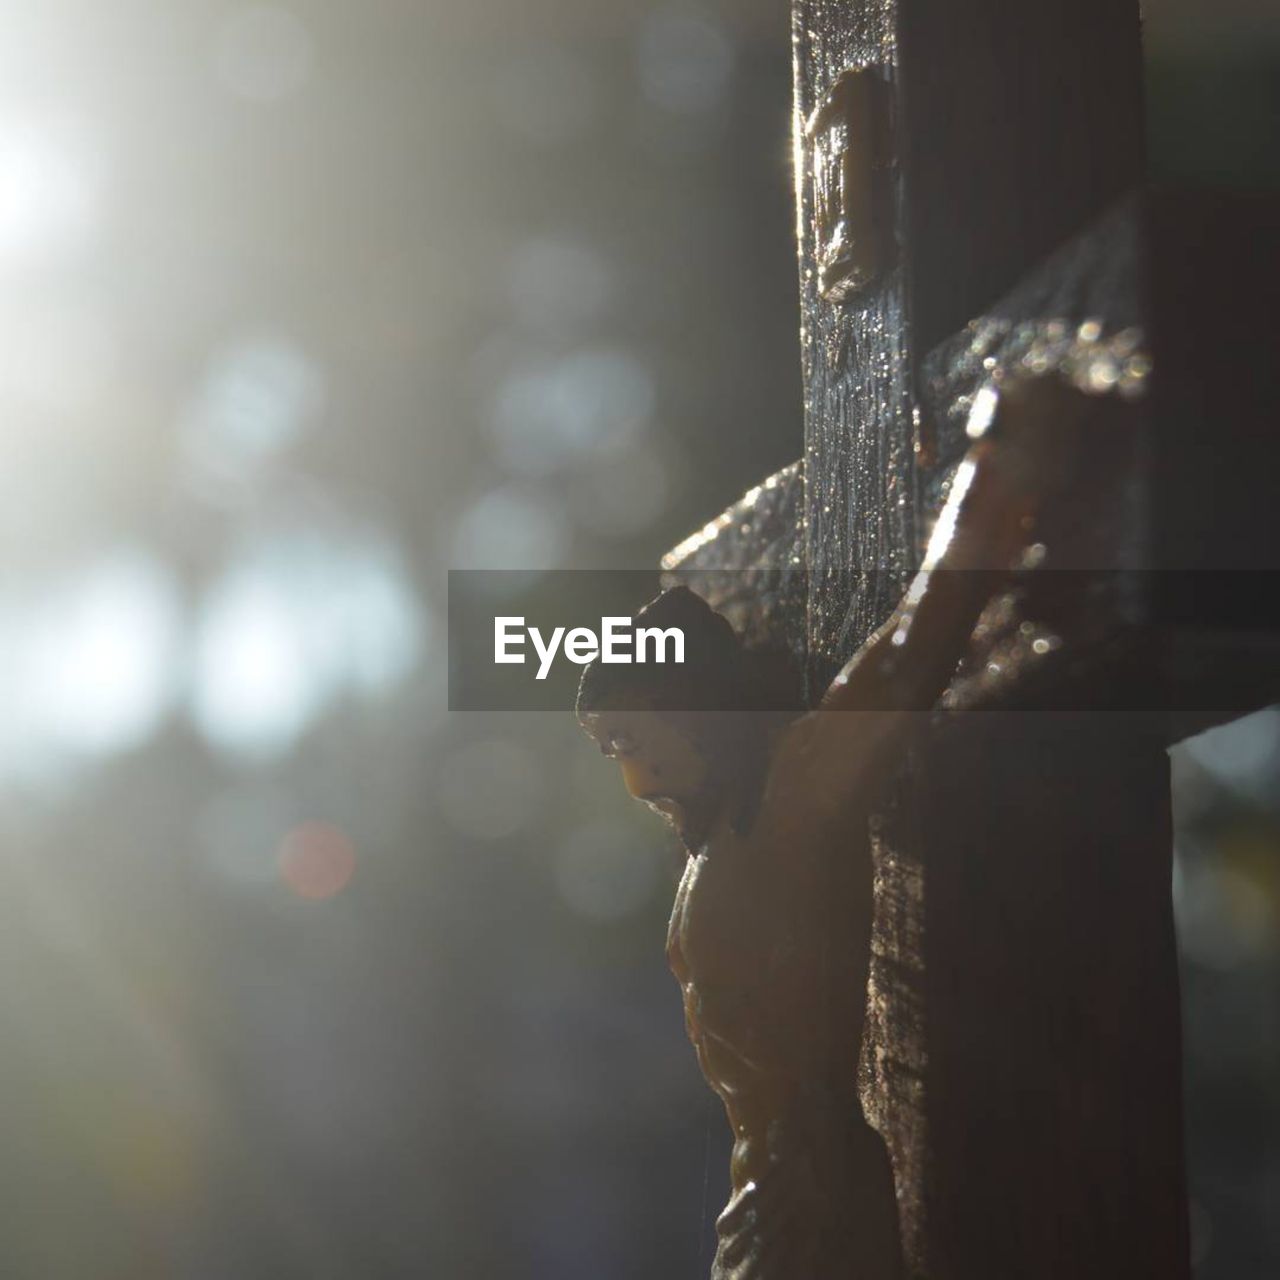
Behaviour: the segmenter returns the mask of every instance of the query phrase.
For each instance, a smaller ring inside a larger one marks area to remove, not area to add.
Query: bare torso
[[[850,1109],[856,1100],[857,1062],[863,1024],[869,947],[871,875],[865,823],[824,812],[797,792],[812,741],[822,736],[822,720],[836,712],[807,715],[784,734],[775,749],[764,800],[748,835],[737,836],[725,821],[716,825],[701,851],[689,857],[676,896],[668,934],[667,959],[682,989],[687,1028],[703,1073],[726,1107],[735,1142],[731,1173],[735,1191],[762,1175],[784,1138],[787,1118],[816,1099]]]
[[[901,1274],[893,1180],[883,1142],[862,1120],[857,1090],[870,946],[872,872],[866,814],[847,803],[824,803],[824,798],[858,797],[862,789],[829,787],[821,762],[840,750],[840,772],[858,771],[859,750],[848,747],[858,714],[819,710],[792,724],[774,747],[762,804],[748,834],[736,835],[727,822],[715,824],[702,850],[689,857],[677,893],[668,934],[668,961],[682,989],[686,1024],[700,1067],[725,1106],[734,1141],[730,1170],[733,1195],[717,1222],[718,1245],[712,1280],[841,1280],[854,1275],[889,1280]],[[862,719],[870,761],[882,718]]]

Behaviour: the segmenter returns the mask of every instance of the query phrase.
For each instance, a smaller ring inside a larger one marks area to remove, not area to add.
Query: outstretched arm
[[[1017,382],[998,392],[984,392],[970,420],[970,434],[978,437],[959,467],[932,536],[923,565],[891,618],[862,646],[831,684],[819,705],[828,710],[926,711],[933,706],[953,675],[978,618],[1032,538],[1034,522],[1044,496],[1062,486],[1076,458],[1075,441],[1083,415],[1089,411],[1086,397],[1053,378]]]
[[[953,676],[983,608],[1001,587],[1024,548],[1032,541],[1035,518],[1045,497],[1068,482],[1080,450],[1080,434],[1094,409],[1087,397],[1054,377],[1015,382],[981,396],[970,419],[970,434],[977,438],[957,471],[921,568],[895,612],[856,653],[831,684],[814,714],[797,724],[797,765],[806,779],[806,789],[835,813],[873,808],[898,767],[911,732],[938,700]]]

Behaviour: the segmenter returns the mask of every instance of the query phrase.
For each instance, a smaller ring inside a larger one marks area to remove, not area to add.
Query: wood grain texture
[[[920,754],[873,832],[877,901],[860,1096],[869,1121],[885,1136],[895,1168],[905,1254],[911,1274],[935,1280],[1000,1276],[1182,1276],[1187,1273],[1180,1109],[1180,1029],[1169,888],[1168,784],[1161,739],[1148,719],[1019,711],[962,716]],[[1140,177],[1141,87],[1136,3],[1054,0],[1032,7],[999,0],[794,0],[796,175],[806,425],[805,492],[809,654],[815,688],[886,616],[921,552],[942,473],[922,473],[912,452],[913,414],[926,351],[982,312]],[[875,67],[895,92],[898,158],[895,264],[870,292],[842,306],[817,295],[811,153],[799,126],[849,65]],[[1132,322],[1133,288],[1118,291],[1113,324]]]
[[[809,568],[807,622],[811,685],[819,690],[858,644],[889,614],[917,560],[917,500],[912,462],[911,383],[904,268],[900,256],[870,293],[845,306],[828,304],[819,295],[813,178],[814,151],[804,144],[802,126],[843,70],[852,66],[872,68],[895,87],[898,68],[896,0],[849,4],[799,0],[793,5],[794,115],[805,437],[806,561]],[[905,1259],[910,1272],[922,1273],[927,1252],[925,1086],[925,1024],[923,1012],[923,874],[917,841],[903,834],[901,810],[873,836],[876,895],[867,1016],[860,1091],[866,1119],[884,1136],[894,1168]],[[851,854],[864,835],[851,832]]]

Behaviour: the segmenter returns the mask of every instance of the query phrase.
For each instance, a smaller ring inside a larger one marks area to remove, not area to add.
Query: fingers
[[[1000,471],[1014,491],[1032,498],[1063,490],[1079,475],[1089,457],[1110,447],[1109,437],[1124,430],[1125,407],[1114,399],[1088,394],[1056,374],[1014,374],[989,384],[976,395],[966,430],[972,440],[990,444],[991,463]]]

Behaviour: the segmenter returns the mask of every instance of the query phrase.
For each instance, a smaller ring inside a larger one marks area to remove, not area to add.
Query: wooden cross
[[[663,568],[701,591],[753,641],[783,641],[805,662],[815,690],[889,612],[918,560],[964,442],[963,423],[978,389],[1000,369],[1066,377],[1128,421],[1113,450],[1095,459],[1058,516],[1050,563],[1037,581],[988,610],[931,743],[914,758],[876,832],[876,918],[861,1088],[865,1111],[892,1151],[908,1274],[923,1278],[1187,1276],[1178,979],[1171,909],[1168,742],[1278,697],[1275,619],[1250,610],[1264,585],[1223,569],[1274,569],[1277,363],[1264,282],[1277,279],[1273,200],[1144,188],[1141,41],[1135,0],[793,0],[794,127],[805,405],[805,455],[669,555]]]

